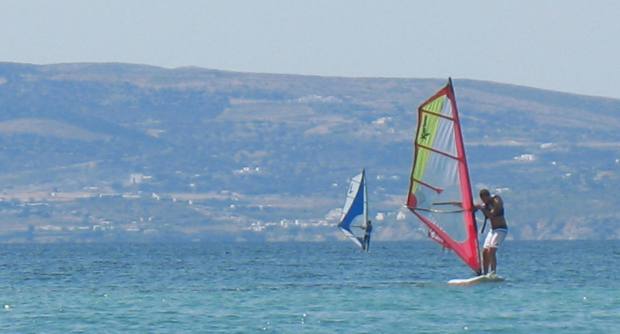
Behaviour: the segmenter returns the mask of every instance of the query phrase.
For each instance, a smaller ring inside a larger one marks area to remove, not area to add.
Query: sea
[[[447,284],[449,279],[470,277],[473,273],[452,254],[427,241],[374,242],[369,253],[361,253],[351,242],[214,243],[6,244],[0,245],[0,333],[620,333],[620,241],[506,241],[498,254],[498,274],[507,279],[503,282],[456,288]]]

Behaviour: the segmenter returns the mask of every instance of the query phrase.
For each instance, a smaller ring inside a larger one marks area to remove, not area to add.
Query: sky
[[[620,1],[527,0],[511,1],[494,0],[446,1],[281,0],[225,1],[189,0],[163,1],[113,0],[0,0],[0,61],[46,64],[73,62],[126,62],[168,67],[194,66],[234,71],[359,77],[464,78],[495,81],[582,94],[620,98]]]

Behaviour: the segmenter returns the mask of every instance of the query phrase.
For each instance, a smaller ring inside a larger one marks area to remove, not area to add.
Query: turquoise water
[[[443,252],[430,242],[374,243],[369,254],[360,253],[347,243],[112,244],[0,245],[0,333],[130,332],[145,333],[249,333],[256,332],[281,333],[620,333],[620,241],[572,242],[508,242],[499,254],[499,274],[507,278],[506,282],[485,284],[473,287],[450,287],[446,283],[449,279],[469,277],[471,272],[451,254]]]

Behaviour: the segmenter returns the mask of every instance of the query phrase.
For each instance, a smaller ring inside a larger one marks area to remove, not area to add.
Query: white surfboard
[[[503,277],[496,275],[481,275],[470,278],[466,279],[453,279],[447,282],[449,285],[458,286],[467,286],[474,285],[482,283],[501,282],[505,280]]]

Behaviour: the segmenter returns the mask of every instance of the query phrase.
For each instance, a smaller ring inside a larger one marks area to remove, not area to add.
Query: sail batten
[[[429,230],[429,237],[439,243],[444,247],[453,250],[460,259],[477,273],[481,270],[477,234],[477,228],[473,211],[473,201],[466,157],[454,91],[450,80],[447,85],[423,103],[418,109],[418,124],[414,141],[414,161],[411,173],[407,206]],[[458,208],[451,209],[444,207],[448,204],[456,205]]]
[[[417,182],[419,184],[435,191],[438,193],[439,193],[443,190],[441,188],[435,187],[431,185],[424,182],[425,181],[418,180],[414,178],[413,177],[414,182]]]
[[[461,160],[461,158],[452,155],[446,152],[440,151],[442,150],[435,149],[431,147],[426,146],[422,144],[418,144],[418,147],[421,148],[431,151],[435,153],[443,155],[446,157],[456,160]]]
[[[433,115],[439,117],[449,120],[454,121],[455,119],[453,118],[442,114],[427,110],[422,110],[422,112]]]

